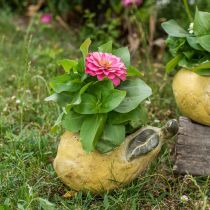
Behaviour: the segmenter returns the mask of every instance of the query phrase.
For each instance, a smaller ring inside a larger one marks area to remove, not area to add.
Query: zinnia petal
[[[110,74],[109,73],[107,77],[111,80],[115,78],[115,75],[111,73]]]
[[[98,74],[100,75],[97,75],[98,80],[103,80],[104,77],[106,77],[102,74]]]
[[[114,85],[117,86],[120,84],[120,79],[116,77],[113,79],[112,80]]]

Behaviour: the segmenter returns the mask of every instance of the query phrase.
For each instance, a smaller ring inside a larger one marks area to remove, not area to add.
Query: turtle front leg
[[[132,160],[140,157],[145,155],[156,148],[158,146],[159,142],[159,136],[157,131],[153,129],[149,128],[146,128],[143,130],[134,138],[129,141],[126,151],[126,157],[127,161],[132,161]]]
[[[126,157],[127,161],[131,161],[147,154],[156,149],[157,149],[157,147],[161,148],[161,147],[165,142],[167,140],[171,138],[178,133],[178,124],[177,120],[173,119],[167,122],[160,130],[160,128],[152,127],[149,126],[145,128],[141,129],[135,133],[131,135],[130,135],[126,150]]]

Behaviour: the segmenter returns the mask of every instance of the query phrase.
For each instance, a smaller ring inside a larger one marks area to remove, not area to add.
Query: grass
[[[163,147],[160,155],[151,165],[146,172],[135,181],[121,189],[98,196],[90,193],[86,194],[79,192],[69,198],[65,198],[64,193],[71,191],[57,177],[52,166],[60,136],[63,131],[61,127],[52,134],[51,129],[60,111],[56,105],[44,103],[44,98],[49,95],[49,88],[47,84],[50,77],[59,74],[60,70],[55,63],[61,58],[74,57],[79,53],[77,49],[78,45],[76,41],[74,32],[65,31],[57,26],[49,27],[40,26],[37,18],[28,24],[26,20],[16,17],[5,11],[0,11],[0,114],[0,209],[97,209],[126,209],[130,210],[141,209],[209,209],[208,205],[210,193],[209,184],[209,177],[175,176],[172,170],[173,165],[170,154],[175,141]],[[171,78],[164,79],[163,68],[154,68],[151,72],[145,71],[145,79],[153,88],[153,94],[149,108],[150,125],[160,126],[168,119],[178,116],[171,89]],[[188,197],[189,201],[180,201],[183,195]]]

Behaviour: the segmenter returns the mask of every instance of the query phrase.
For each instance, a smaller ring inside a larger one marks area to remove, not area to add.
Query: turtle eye
[[[126,153],[126,157],[128,161],[130,161],[140,156],[144,155],[148,153],[158,146],[159,142],[159,137],[157,133],[154,130],[150,129],[146,129],[144,130],[129,142]]]

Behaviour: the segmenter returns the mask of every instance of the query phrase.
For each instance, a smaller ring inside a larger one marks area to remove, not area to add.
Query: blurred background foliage
[[[143,3],[138,6],[124,6],[121,0],[93,0],[89,1],[85,0],[7,0],[0,0],[0,7],[18,13],[27,18],[32,18],[35,14],[46,13],[46,12],[52,15],[54,20],[58,21],[63,26],[67,28],[69,27],[76,32],[80,42],[89,37],[92,39],[96,46],[107,41],[112,40],[115,46],[118,47],[121,45],[129,45],[131,53],[139,56],[143,59],[149,62],[149,58],[162,59],[165,47],[164,44],[163,39],[165,35],[159,24],[166,20],[173,18],[180,22],[185,23],[187,28],[189,23],[183,2],[187,2],[192,13],[192,15],[197,5],[200,10],[210,10],[210,1],[200,0],[176,0],[144,0]]]

